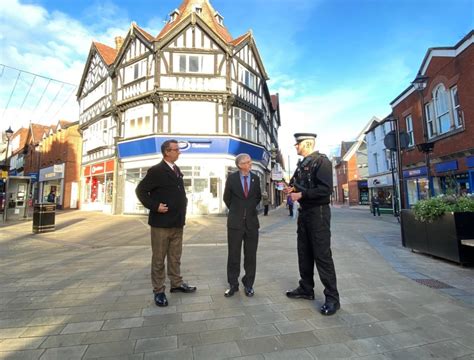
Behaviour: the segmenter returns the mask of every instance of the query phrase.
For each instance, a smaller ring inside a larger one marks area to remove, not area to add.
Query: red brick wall
[[[435,137],[436,144],[433,152],[430,156],[432,160],[455,153],[474,149],[474,44],[469,47],[456,57],[441,57],[433,58],[430,63],[425,75],[428,77],[428,83],[426,88],[423,93],[423,102],[426,103],[432,101],[432,92],[435,87],[441,83],[448,89],[457,84],[460,107],[463,113],[464,127],[463,131],[451,135],[438,140]],[[414,92],[399,104],[393,108],[393,113],[399,120],[401,129],[406,131],[405,116],[412,114],[415,141],[415,145],[424,142],[421,118],[421,107],[419,94]],[[419,164],[417,165],[424,165],[424,154],[420,153],[416,148],[404,151],[403,158],[403,166]],[[465,169],[464,160],[458,161],[461,170]],[[458,158],[464,158],[463,155]]]

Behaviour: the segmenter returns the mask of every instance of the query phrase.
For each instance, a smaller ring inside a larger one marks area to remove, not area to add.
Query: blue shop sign
[[[454,160],[445,162],[435,164],[435,168],[436,172],[440,173],[442,172],[453,171],[458,169],[458,165],[457,160]]]
[[[38,182],[39,174],[40,173],[30,173],[26,176],[29,176],[31,178],[31,182],[33,183]]]
[[[358,183],[358,187],[360,188],[364,188],[368,187],[368,181],[366,180],[362,181],[359,181]]]
[[[467,167],[472,168],[470,167],[474,167],[474,156],[469,156],[471,157],[467,157],[466,160]]]
[[[263,147],[240,140],[228,137],[190,138],[186,137],[173,136],[172,138],[178,141],[181,153],[202,154],[229,154],[236,155],[240,153],[248,153],[254,160],[262,162],[266,167],[270,159],[270,155]],[[168,136],[153,136],[140,139],[125,141],[118,144],[118,153],[120,159],[131,157],[157,154],[161,154],[161,146],[163,142],[171,138]]]
[[[427,168],[425,167],[419,167],[421,168],[417,168],[403,171],[403,176],[404,178],[419,177],[426,176],[427,174]]]

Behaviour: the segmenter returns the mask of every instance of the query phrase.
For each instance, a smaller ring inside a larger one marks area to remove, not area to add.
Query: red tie
[[[177,177],[179,177],[179,171],[176,165],[173,165],[173,169]]]
[[[248,181],[247,183],[248,176],[244,176],[244,195],[246,199],[248,196],[249,189],[248,186]]]

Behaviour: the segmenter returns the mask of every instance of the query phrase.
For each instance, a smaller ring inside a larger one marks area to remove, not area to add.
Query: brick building
[[[452,191],[457,193],[472,192],[474,184],[474,44],[474,30],[452,47],[438,47],[428,49],[415,81],[391,103],[394,117],[398,119],[400,130],[408,132],[410,139],[410,147],[402,153],[402,163],[404,183],[404,200],[407,207],[430,195],[436,195]]]
[[[55,202],[58,207],[66,209],[79,207],[79,191],[81,154],[82,140],[78,128],[78,122],[70,123],[62,120],[55,126],[51,126],[48,131],[44,133],[40,144],[38,184],[38,199],[42,202],[47,201],[48,196],[52,191],[55,192]]]

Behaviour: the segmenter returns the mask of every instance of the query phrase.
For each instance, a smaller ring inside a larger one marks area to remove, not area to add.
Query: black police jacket
[[[300,206],[304,209],[308,209],[316,206],[329,204],[333,186],[332,162],[327,157],[327,156],[316,151],[306,157],[298,163],[298,166],[290,182],[290,186],[294,187],[296,192],[302,192],[302,197],[299,201]]]

